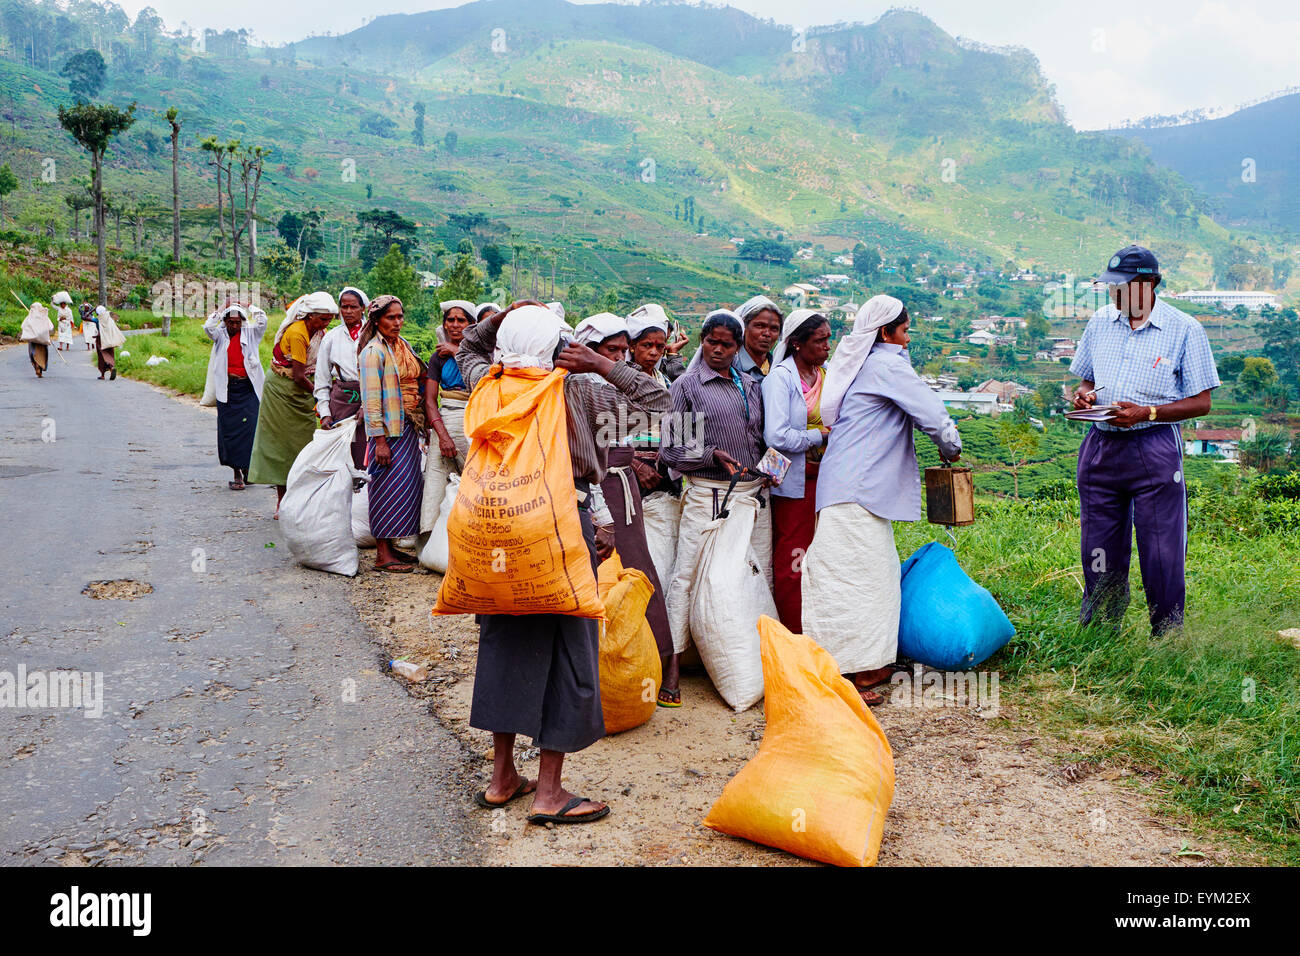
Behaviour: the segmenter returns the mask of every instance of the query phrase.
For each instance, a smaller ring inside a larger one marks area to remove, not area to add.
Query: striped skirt
[[[404,419],[401,437],[387,439],[392,461],[388,467],[380,466],[375,459],[375,438],[369,439],[367,453],[369,478],[368,495],[371,534],[377,539],[398,539],[414,535],[419,531],[419,520],[423,489],[418,433],[409,419]]]

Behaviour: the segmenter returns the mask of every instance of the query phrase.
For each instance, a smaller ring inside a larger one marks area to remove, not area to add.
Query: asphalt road
[[[475,862],[476,817],[467,810],[471,785],[462,748],[426,709],[381,669],[383,660],[348,602],[349,580],[294,565],[271,516],[274,493],[261,487],[230,493],[215,450],[215,416],[138,382],[98,382],[91,352],[51,353],[48,377],[36,380],[23,345],[0,350],[0,488],[4,593],[0,629],[0,864],[82,863],[209,864],[426,864]],[[20,707],[17,692],[4,702],[6,672],[12,685],[21,665],[31,675],[63,670],[102,675],[102,717],[87,717],[84,708]],[[83,590],[99,581],[127,581],[137,598],[95,599]]]

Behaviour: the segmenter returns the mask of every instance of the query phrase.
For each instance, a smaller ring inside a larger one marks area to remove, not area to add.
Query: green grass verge
[[[1003,703],[1016,709],[1024,722],[1062,738],[1091,760],[1137,770],[1135,778],[1160,807],[1188,819],[1197,830],[1226,834],[1237,849],[1279,863],[1300,863],[1300,799],[1296,731],[1300,723],[1300,652],[1276,632],[1300,624],[1300,537],[1293,531],[1264,531],[1236,508],[1262,515],[1258,499],[1239,493],[1202,493],[1193,498],[1188,566],[1188,620],[1182,635],[1154,641],[1149,635],[1144,598],[1134,553],[1133,598],[1121,633],[1077,625],[1081,589],[1078,501],[979,500],[977,523],[956,531],[958,559],[971,576],[990,590],[1016,625],[1016,638],[983,667],[1001,670]],[[897,526],[899,554],[904,557],[929,540],[948,541],[939,529],[922,523]],[[1287,507],[1300,519],[1295,502],[1268,502]]]

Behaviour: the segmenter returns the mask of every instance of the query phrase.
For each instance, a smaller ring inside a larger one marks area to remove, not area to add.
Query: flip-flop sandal
[[[245,489],[245,485],[241,482],[229,481],[228,484],[228,488],[233,491],[239,491]]]
[[[858,692],[864,703],[870,706],[876,706],[884,703],[885,699],[882,695],[872,690],[860,689],[859,687]]]
[[[529,814],[526,819],[529,823],[541,825],[549,824],[572,824],[592,822],[603,818],[609,814],[611,808],[607,805],[599,810],[579,815],[572,815],[568,813],[585,802],[592,802],[583,797],[574,797],[568,801],[559,812],[551,814]]]
[[[661,688],[658,695],[656,703],[659,707],[672,708],[678,708],[682,707],[680,689],[672,690]]]
[[[883,676],[867,684],[859,684],[857,678],[857,674],[854,675],[853,682],[856,689],[861,690],[875,687],[888,682],[892,679],[894,671],[891,667]]]
[[[474,796],[474,802],[482,808],[493,809],[503,807],[520,797],[535,792],[536,782],[524,778],[518,788],[506,799],[500,802],[494,802],[487,800],[487,790],[477,792]]]
[[[393,561],[382,564],[376,564],[375,570],[390,573],[411,573],[413,569],[413,565],[398,561]]]

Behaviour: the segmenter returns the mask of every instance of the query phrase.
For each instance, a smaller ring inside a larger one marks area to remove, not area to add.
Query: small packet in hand
[[[768,448],[756,467],[757,471],[772,478],[774,484],[779,485],[785,476],[792,461],[774,449]]]

